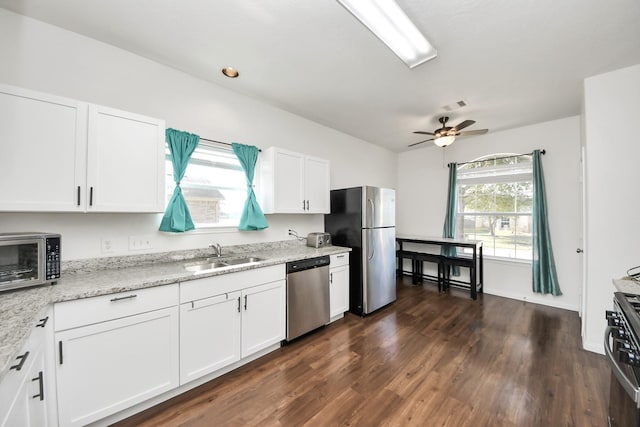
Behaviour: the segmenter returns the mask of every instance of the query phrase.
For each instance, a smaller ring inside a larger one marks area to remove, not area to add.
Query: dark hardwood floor
[[[364,319],[349,313],[345,318],[226,375],[118,424],[123,426],[411,426],[606,426],[606,410],[610,371],[604,357],[580,349],[580,322],[577,313],[486,295],[473,302],[465,292],[453,290],[448,294],[439,294],[435,285],[412,286],[408,278],[398,279],[398,301]]]

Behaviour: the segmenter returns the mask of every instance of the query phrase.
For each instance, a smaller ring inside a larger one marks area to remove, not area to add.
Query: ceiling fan
[[[441,128],[437,129],[433,132],[419,131],[414,131],[415,134],[431,135],[435,137],[408,145],[410,147],[429,141],[433,140],[436,145],[440,147],[445,147],[453,143],[456,137],[484,134],[488,132],[488,129],[484,129],[459,132],[463,129],[474,124],[475,120],[466,120],[453,127],[447,127],[446,124],[449,119],[446,115],[437,120],[442,124]]]

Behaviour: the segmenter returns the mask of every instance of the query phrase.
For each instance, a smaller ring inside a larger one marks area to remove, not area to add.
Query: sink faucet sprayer
[[[219,243],[215,243],[214,245],[213,243],[208,246],[214,250],[214,256],[219,257],[223,256],[222,255],[222,248]]]

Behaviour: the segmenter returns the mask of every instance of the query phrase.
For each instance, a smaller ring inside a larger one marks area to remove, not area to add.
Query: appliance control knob
[[[622,327],[623,324],[621,320],[617,317],[610,317],[606,319],[609,326]]]
[[[619,313],[615,311],[613,311],[607,310],[606,313],[605,317],[606,319],[615,318],[619,318]]]
[[[618,353],[619,357],[619,361],[628,364],[632,366],[640,366],[640,355],[636,352],[632,350],[620,349]]]

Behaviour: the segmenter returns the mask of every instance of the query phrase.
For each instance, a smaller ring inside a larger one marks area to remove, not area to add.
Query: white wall
[[[611,308],[614,289],[611,280],[625,276],[627,269],[640,264],[640,229],[638,225],[640,214],[640,177],[638,163],[640,156],[640,140],[637,123],[640,118],[640,64],[586,79],[584,85],[584,142],[586,153],[586,186],[587,190],[586,205],[586,276],[584,329],[583,346],[593,351],[603,352],[602,342],[606,323],[604,318],[605,310]]]
[[[262,148],[277,146],[329,159],[331,163],[331,187],[338,188],[368,184],[396,188],[396,154],[389,151],[255,100],[106,44],[0,9],[0,82],[165,119],[167,126],[199,134],[204,138],[255,145]],[[63,233],[64,260],[105,256],[100,250],[100,238],[112,238],[116,251],[107,255],[128,254],[128,235],[150,235],[154,252],[202,247],[213,241],[225,245],[288,239],[287,228],[293,228],[305,236],[307,232],[323,230],[323,215],[269,215],[270,229],[258,232],[227,231],[204,234],[169,235],[157,231],[161,215],[134,214],[20,214],[0,213],[0,231],[42,230]]]
[[[448,180],[447,163],[468,161],[486,155],[500,153],[527,153],[537,148],[546,149],[547,153],[542,159],[546,183],[548,210],[552,241],[559,280],[563,295],[559,297],[532,293],[531,264],[485,259],[485,292],[497,295],[579,311],[580,301],[580,255],[576,254],[576,248],[579,243],[581,230],[580,223],[580,120],[577,116],[530,126],[468,138],[461,138],[444,150],[432,145],[402,153],[398,156],[397,233],[441,236],[444,220]]]

